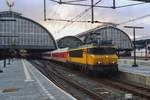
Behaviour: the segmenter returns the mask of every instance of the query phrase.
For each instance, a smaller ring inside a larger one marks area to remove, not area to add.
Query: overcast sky
[[[15,6],[13,7],[13,11],[17,12],[22,13],[22,15],[34,20],[40,23],[46,27],[56,39],[68,35],[74,35],[87,30],[95,27],[101,24],[81,23],[74,23],[70,25],[65,25],[70,23],[64,22],[48,21],[44,22],[43,19],[43,0],[8,0],[9,2],[13,1],[15,2]],[[143,5],[139,5],[130,7],[114,9],[94,8],[94,10],[95,20],[107,22],[119,23],[135,18],[145,15],[150,14],[150,4],[141,4]],[[60,5],[51,1],[47,0],[47,16],[48,18],[67,19],[71,19],[73,18],[82,12],[89,7],[84,7],[65,5]],[[123,28],[123,26],[128,25],[142,26],[145,28],[136,31],[136,37],[150,37],[150,17],[146,17],[148,18],[143,19],[133,22],[125,24],[122,26],[118,26],[118,28],[120,28],[124,31],[132,38],[132,30]],[[140,2],[135,2],[128,0],[116,0],[117,2],[116,4],[119,6],[129,4],[138,3]],[[6,0],[0,0],[0,11],[4,11],[8,10],[8,8],[6,4]],[[106,6],[111,6],[112,4],[112,0],[101,0],[103,1],[97,5],[101,5]],[[77,20],[90,20],[90,11],[85,14],[79,19]],[[87,2],[80,2],[84,4],[89,4],[90,2],[90,0],[85,1]],[[100,0],[94,0],[94,2],[98,1]],[[65,26],[67,26],[66,28],[62,28]],[[67,0],[63,0],[65,1]]]

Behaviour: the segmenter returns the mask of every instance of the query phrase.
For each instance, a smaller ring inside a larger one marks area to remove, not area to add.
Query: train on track
[[[114,45],[103,45],[89,44],[91,45],[86,45],[75,48],[68,48],[58,49],[50,52],[46,52],[42,54],[42,58],[55,61],[60,62],[64,64],[66,65],[64,66],[75,68],[73,69],[78,69],[89,74],[109,73],[112,72],[118,72],[118,57],[116,53],[116,49]]]

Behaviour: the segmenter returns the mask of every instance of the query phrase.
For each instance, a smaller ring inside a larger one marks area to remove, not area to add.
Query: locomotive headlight
[[[112,60],[112,64],[115,64],[117,62],[113,61]]]
[[[108,58],[108,56],[105,57]]]
[[[100,61],[99,60],[98,64],[102,64],[104,62]]]

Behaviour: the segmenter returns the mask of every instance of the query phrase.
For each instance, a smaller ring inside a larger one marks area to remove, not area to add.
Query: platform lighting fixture
[[[136,62],[136,52],[135,39],[135,29],[143,29],[144,27],[131,26],[124,26],[125,28],[129,28],[133,29],[133,35],[134,41],[133,40],[134,49],[133,47],[134,51],[134,65],[133,63],[132,67],[138,67],[137,63]]]

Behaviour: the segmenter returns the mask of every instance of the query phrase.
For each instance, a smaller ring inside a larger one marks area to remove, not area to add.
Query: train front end
[[[102,72],[117,72],[118,70],[118,62],[117,64],[118,60],[118,56],[116,54],[116,50],[114,46],[101,46],[97,47],[87,48],[87,61],[90,69],[95,71]]]

